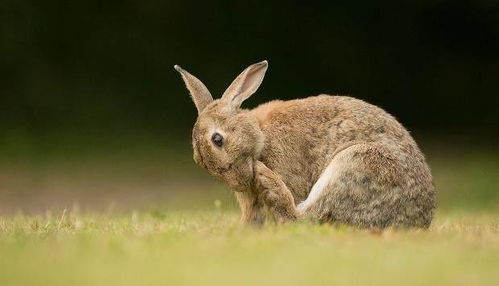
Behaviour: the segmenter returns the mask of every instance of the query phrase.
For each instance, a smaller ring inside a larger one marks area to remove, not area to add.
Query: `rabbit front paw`
[[[293,196],[278,174],[275,173],[260,161],[256,161],[255,166],[255,185],[261,199],[279,218],[290,220],[296,220],[298,216],[295,205]]]

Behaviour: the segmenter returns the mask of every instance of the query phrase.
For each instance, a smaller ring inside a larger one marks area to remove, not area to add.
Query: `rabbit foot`
[[[265,164],[259,161],[256,161],[255,166],[255,183],[256,189],[259,193],[258,195],[261,199],[269,208],[273,212],[275,216],[281,220],[296,220],[298,217],[298,213],[296,209],[294,199],[291,193],[280,177],[266,166]]]

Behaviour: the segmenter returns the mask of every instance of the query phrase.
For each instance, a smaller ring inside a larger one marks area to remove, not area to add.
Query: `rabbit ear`
[[[263,80],[268,66],[267,60],[254,64],[245,69],[231,84],[227,89],[222,96],[222,100],[232,109],[236,109],[239,108],[243,101],[250,97],[258,88]]]
[[[213,101],[212,95],[207,88],[201,81],[179,66],[175,65],[174,67],[181,75],[196,107],[199,115],[203,109],[210,103]]]

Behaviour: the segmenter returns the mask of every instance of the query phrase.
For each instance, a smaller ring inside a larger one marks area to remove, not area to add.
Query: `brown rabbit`
[[[428,227],[431,223],[435,202],[435,194],[430,171],[423,155],[406,129],[384,110],[360,100],[344,96],[319,95],[302,99],[285,101],[277,100],[263,104],[251,110],[240,109],[241,103],[255,93],[262,81],[268,66],[267,60],[247,67],[232,83],[220,98],[215,100],[202,82],[178,66],[174,68],[180,72],[198,110],[198,117],[193,129],[192,138],[195,162],[205,168],[213,175],[225,181],[234,192],[242,210],[242,223],[262,223],[268,211],[281,222],[305,217],[320,222],[338,222],[363,227],[383,228],[388,227]]]

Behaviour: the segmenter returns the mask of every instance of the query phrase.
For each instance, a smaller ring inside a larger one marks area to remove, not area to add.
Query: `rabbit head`
[[[229,86],[220,99],[214,100],[206,86],[198,79],[177,65],[174,68],[180,73],[198,111],[198,116],[192,131],[192,142],[195,162],[207,170],[213,175],[225,181],[233,191],[243,192],[251,188],[254,176],[253,164],[263,147],[264,137],[256,119],[246,110],[240,108],[242,102],[255,93],[262,81],[268,66],[267,61],[263,61],[247,67]]]

